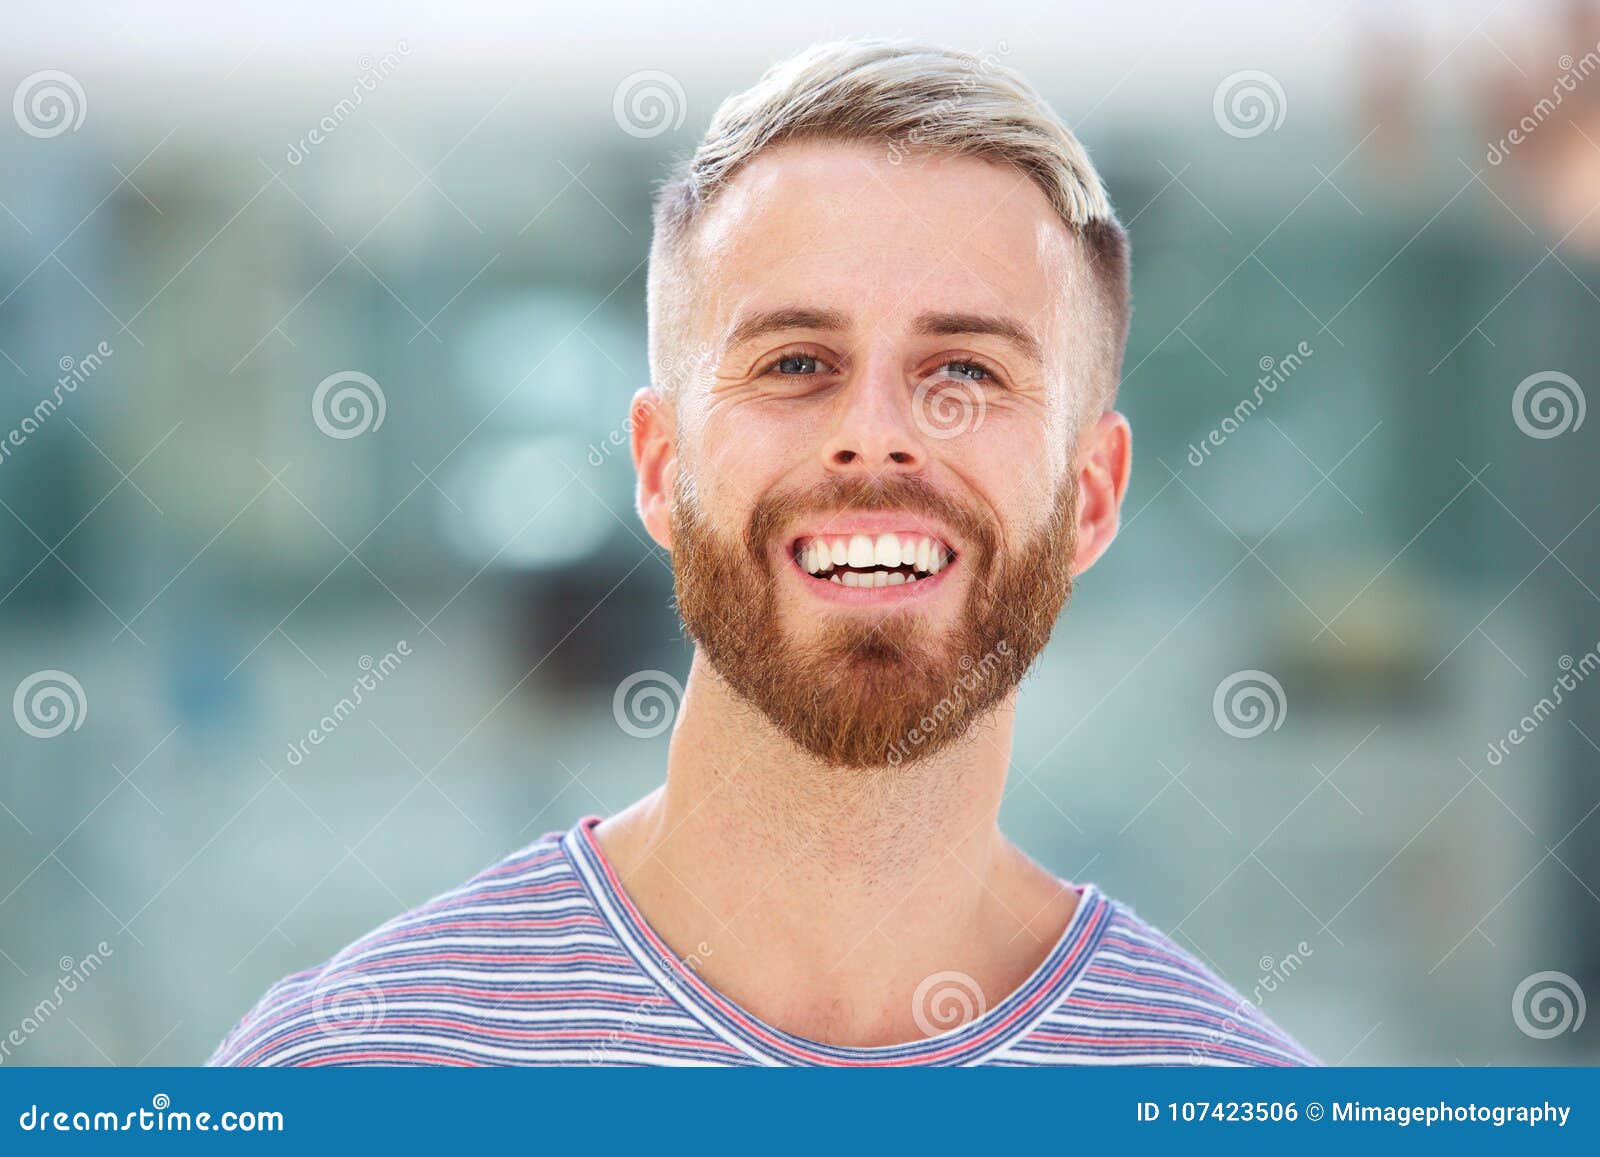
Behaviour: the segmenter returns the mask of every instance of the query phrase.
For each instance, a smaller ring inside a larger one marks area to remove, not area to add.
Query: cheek
[[[997,413],[991,412],[990,419],[971,435],[951,441],[944,460],[958,473],[1005,530],[1006,540],[1013,546],[1044,522],[1053,508],[1054,496],[1071,464],[1068,451],[1037,412]]]
[[[771,407],[742,403],[708,413],[698,430],[692,460],[687,466],[688,478],[701,500],[702,508],[714,518],[718,527],[742,529],[752,507],[809,457],[804,421],[770,412]]]

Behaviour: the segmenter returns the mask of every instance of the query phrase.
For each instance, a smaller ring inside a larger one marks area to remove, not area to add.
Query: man
[[[697,153],[658,199],[648,290],[653,388],[639,391],[630,411],[639,514],[652,537],[672,553],[680,615],[697,645],[670,748],[665,786],[618,815],[551,835],[268,992],[212,1057],[217,1064],[449,1063],[796,1064],[1306,1064],[1311,1058],[1193,958],[1090,885],[1067,884],[1028,859],[997,830],[1020,679],[1043,647],[1074,582],[1113,540],[1130,470],[1130,428],[1113,407],[1129,312],[1126,241],[1097,175],[1077,141],[1017,76],[951,53],[878,41],[816,46],[721,107]]]

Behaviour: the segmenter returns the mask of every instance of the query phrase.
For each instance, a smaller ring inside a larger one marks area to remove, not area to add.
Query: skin
[[[654,540],[672,550],[672,491],[683,474],[718,533],[736,542],[757,499],[775,490],[812,488],[832,474],[916,474],[992,524],[1001,550],[1012,551],[1043,525],[1069,471],[1077,475],[1075,576],[1090,568],[1114,539],[1131,464],[1128,422],[1096,401],[1105,395],[1083,260],[1044,195],[1025,176],[980,160],[912,157],[893,164],[881,145],[800,142],[769,150],[741,171],[708,212],[696,233],[690,326],[709,363],[666,396],[641,389],[632,409],[638,512]],[[596,838],[643,916],[680,957],[694,956],[701,979],[765,1023],[833,1045],[877,1046],[924,1038],[912,1003],[918,983],[935,972],[961,971],[977,982],[991,1008],[1025,981],[1052,949],[1074,913],[1078,895],[1002,836],[996,822],[1011,753],[1015,692],[959,741],[905,768],[830,768],[798,748],[731,692],[697,651],[672,737],[665,786],[599,827]],[[842,510],[774,536],[768,547],[782,605],[778,645],[802,643],[837,616],[920,615],[931,639],[956,619],[973,576],[957,562],[922,594],[900,586],[853,599],[831,597],[789,560],[793,533],[857,530],[861,515]],[[917,388],[933,378],[980,400],[982,418],[955,437],[931,437]],[[1004,319],[1022,333],[925,333],[929,314]],[[742,321],[785,308],[833,315],[737,340]],[[897,523],[906,532],[941,532],[909,514]]]

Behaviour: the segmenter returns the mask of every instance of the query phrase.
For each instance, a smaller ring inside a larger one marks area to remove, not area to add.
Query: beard
[[[1002,551],[994,524],[917,477],[835,478],[811,490],[768,494],[751,511],[741,540],[730,540],[710,527],[690,484],[680,472],[671,507],[676,601],[685,628],[721,678],[799,748],[829,766],[851,768],[898,766],[922,760],[958,741],[1013,692],[1044,646],[1072,588],[1077,486],[1071,474],[1059,488],[1046,524],[1015,552]],[[827,515],[844,510],[893,510],[940,520],[964,543],[958,562],[969,571],[968,595],[953,627],[940,629],[916,611],[888,611],[872,622],[850,613],[828,616],[805,638],[794,638],[783,628],[771,543],[806,515]]]

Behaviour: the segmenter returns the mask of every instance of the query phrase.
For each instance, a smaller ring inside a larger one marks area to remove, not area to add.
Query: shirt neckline
[[[1067,996],[1091,960],[1112,918],[1111,903],[1092,885],[1079,885],[1077,909],[1048,955],[1023,984],[982,1015],[957,1028],[921,1041],[873,1047],[837,1046],[804,1038],[767,1024],[710,987],[670,949],[638,911],[592,835],[601,817],[588,815],[562,837],[562,845],[601,916],[636,964],[697,1022],[720,1039],[765,1063],[815,1065],[869,1066],[970,1064],[1024,1035]]]

